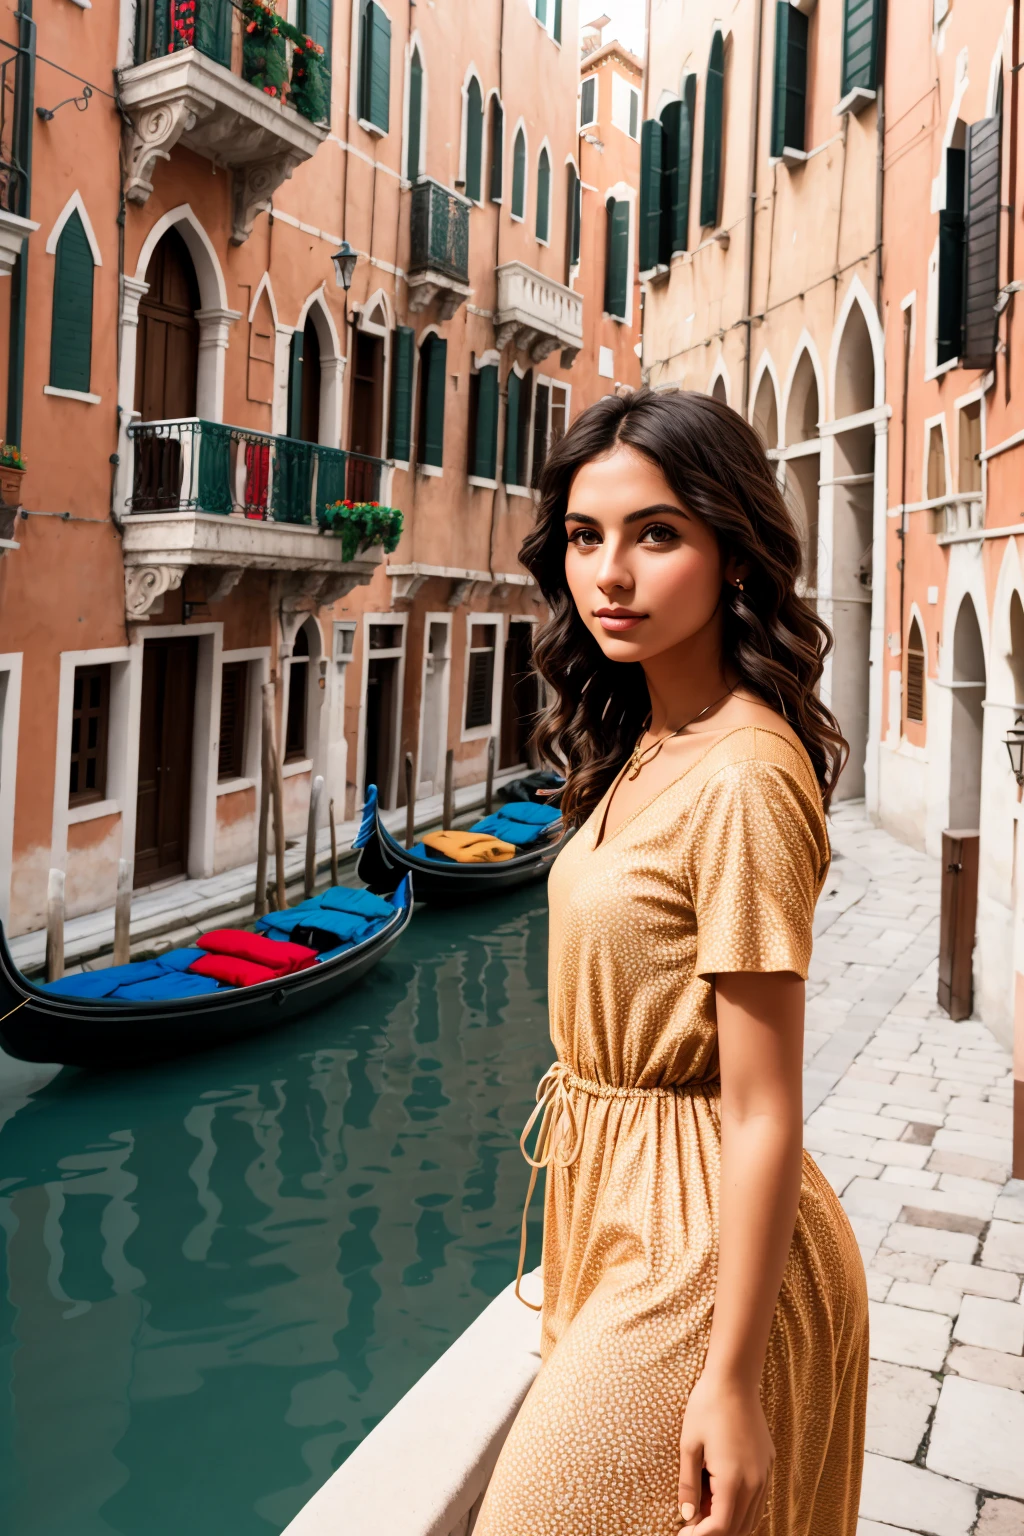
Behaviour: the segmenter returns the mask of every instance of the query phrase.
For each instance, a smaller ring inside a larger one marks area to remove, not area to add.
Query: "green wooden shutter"
[[[630,95],[628,125],[629,136],[635,140],[638,135],[639,97],[639,93],[634,90],[630,90]]]
[[[421,346],[421,388],[424,392],[423,427],[424,433],[420,451],[420,463],[442,468],[443,460],[447,341],[432,333]]]
[[[373,0],[359,0],[359,21],[357,75],[357,118],[369,121],[370,79],[372,38],[371,11]]]
[[[808,17],[785,0],[778,0],[776,8],[776,28],[771,155],[778,158],[786,148],[803,151],[805,147]]]
[[[676,167],[674,177],[669,186],[669,206],[663,213],[663,240],[668,225],[668,241],[670,253],[688,249],[688,234],[692,169],[693,128],[695,114],[696,76],[691,73],[685,81],[678,119],[678,140],[676,148]]]
[[[537,19],[541,24],[546,26],[547,18],[547,0],[536,0],[535,14]]]
[[[680,136],[680,123],[683,107],[682,101],[675,101],[666,105],[660,116],[662,169],[658,192],[660,207],[657,260],[659,264],[668,265],[673,252],[674,208],[678,192]],[[643,217],[641,213],[641,243],[643,240]],[[645,184],[641,179],[641,194]],[[643,150],[643,140],[641,136],[641,150]]]
[[[517,485],[519,428],[521,380],[512,368],[507,377],[507,401],[506,406],[503,477],[506,485]]]
[[[331,61],[332,31],[332,0],[302,0],[299,10],[299,26],[310,38],[324,48],[324,65],[329,72]],[[226,7],[230,13],[230,3]]]
[[[553,33],[554,40],[560,43],[562,38],[562,0],[554,0]]]
[[[526,145],[523,130],[520,128],[516,136],[513,160],[512,204],[511,212],[514,217],[523,218],[525,211]]]
[[[370,121],[384,132],[389,130],[390,73],[391,26],[390,21],[380,6],[374,3],[372,10],[373,37],[371,60]]]
[[[881,0],[844,0],[844,19],[841,93],[843,98],[856,88],[875,91],[877,84]]]
[[[537,182],[536,235],[538,240],[547,241],[549,237],[550,215],[550,159],[546,148],[542,148],[538,161]]]
[[[287,432],[289,437],[297,439],[301,437],[302,405],[302,381],[304,336],[302,330],[295,330],[292,337],[289,358]]]
[[[538,488],[547,454],[550,410],[551,387],[548,383],[537,380],[534,393],[533,450],[530,481],[533,488]]]
[[[580,260],[581,220],[582,210],[582,182],[573,167],[573,193],[571,258],[573,265],[578,265]]]
[[[574,166],[570,163],[567,168],[567,230],[566,249],[567,283],[568,281],[568,270],[579,264],[580,239],[581,189],[580,182]]]
[[[658,264],[661,245],[663,151],[663,124],[651,118],[643,123],[641,131],[641,153],[639,259],[641,272],[650,270]]]
[[[501,201],[503,194],[503,126],[504,114],[500,103],[495,95],[491,100],[490,167],[489,196],[491,201],[496,203]]]
[[[81,217],[76,209],[67,219],[58,241],[55,258],[49,383],[52,387],[86,392],[90,392],[94,270],[92,253]]]
[[[724,48],[721,31],[716,31],[713,38],[706,80],[705,95],[700,220],[702,228],[718,224],[721,187],[724,87]]]
[[[195,46],[201,52],[226,67],[230,67],[231,57],[231,28],[232,6],[229,0],[199,0],[195,14]]]
[[[589,126],[596,121],[597,111],[597,77],[592,75],[583,80],[580,90],[580,115],[581,127]]]
[[[994,365],[999,320],[995,308],[999,290],[999,258],[1001,170],[1001,117],[995,116],[968,126],[966,153],[965,253],[961,367],[987,369]]]
[[[421,138],[423,70],[418,49],[413,52],[410,67],[408,148],[406,173],[409,181],[415,182],[419,176]]]
[[[489,365],[480,369],[478,376],[476,416],[471,474],[483,478],[492,480],[496,477],[497,463],[498,408],[499,394],[497,365]]]
[[[946,207],[939,212],[937,363],[941,365],[959,356],[962,342],[964,267],[964,202],[966,157],[964,149],[947,148],[946,153]]]
[[[389,411],[388,454],[391,459],[407,462],[410,456],[414,343],[414,329],[399,325],[392,333],[391,370],[391,389]]]
[[[628,202],[609,199],[607,205],[607,244],[604,309],[606,313],[625,319],[627,302],[629,243],[629,206]]]
[[[483,106],[481,88],[478,79],[474,76],[470,80],[467,92],[467,107],[465,186],[466,196],[473,201],[480,202],[482,193]]]

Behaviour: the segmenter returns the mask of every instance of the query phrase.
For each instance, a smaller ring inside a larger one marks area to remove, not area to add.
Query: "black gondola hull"
[[[331,1003],[361,979],[394,946],[412,918],[413,902],[410,888],[403,904],[382,930],[337,959],[279,980],[157,1004],[71,998],[47,992],[22,976],[12,960],[5,935],[0,924],[0,1016],[0,1047],[10,1055],[24,1061],[96,1068],[133,1066],[221,1046],[279,1027]]]

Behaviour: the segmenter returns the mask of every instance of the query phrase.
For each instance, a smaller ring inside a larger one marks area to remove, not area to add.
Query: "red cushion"
[[[267,981],[280,979],[280,973],[241,958],[218,954],[208,954],[188,966],[193,974],[209,977],[232,986],[244,987]]]
[[[283,976],[306,968],[316,962],[318,952],[312,948],[288,942],[275,940],[243,930],[222,929],[210,931],[195,941],[202,948],[212,953],[244,960],[266,968],[278,976]]]

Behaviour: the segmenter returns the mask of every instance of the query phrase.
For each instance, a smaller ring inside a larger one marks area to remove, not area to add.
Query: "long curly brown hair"
[[[567,781],[561,802],[564,821],[578,827],[592,811],[633,749],[651,708],[642,666],[609,661],[579,616],[565,578],[566,532],[564,522],[571,482],[579,468],[624,443],[656,464],[682,503],[715,533],[724,560],[733,555],[746,567],[743,592],[730,585],[723,597],[723,662],[749,690],[783,715],[806,748],[827,807],[849,750],[833,715],[814,693],[833,642],[829,629],[796,590],[802,552],[796,528],[758,436],[736,412],[707,395],[686,391],[654,391],[644,388],[626,396],[607,396],[583,412],[548,457],[540,482],[541,499],[537,523],[522,545],[519,558],[537,582],[552,611],[535,638],[534,661],[553,698],[540,715],[532,739],[541,758],[565,772]]]

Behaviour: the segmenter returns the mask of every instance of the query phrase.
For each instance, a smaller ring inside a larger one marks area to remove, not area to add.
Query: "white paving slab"
[[[928,1469],[992,1491],[1024,1499],[1024,1394],[948,1374],[944,1379],[933,1422],[926,1462]]]

